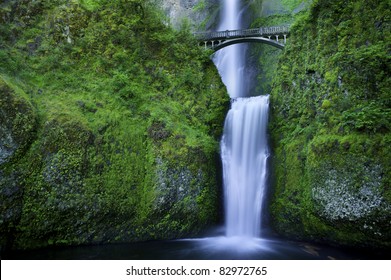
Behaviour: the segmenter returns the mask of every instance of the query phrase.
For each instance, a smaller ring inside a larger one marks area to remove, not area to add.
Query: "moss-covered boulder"
[[[301,239],[332,242],[345,245],[371,247],[391,247],[391,206],[390,171],[391,154],[390,67],[389,42],[391,38],[390,20],[387,12],[390,8],[390,1],[331,1],[319,0],[314,2],[308,13],[304,14],[292,27],[289,41],[281,58],[271,97],[272,115],[270,124],[274,151],[273,164],[276,178],[271,209],[274,227],[283,235]]]

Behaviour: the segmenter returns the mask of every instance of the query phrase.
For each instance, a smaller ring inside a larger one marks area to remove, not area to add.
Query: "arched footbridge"
[[[262,43],[266,44],[282,49],[284,48],[289,34],[289,26],[274,26],[270,27],[264,27],[249,29],[219,31],[196,32],[194,35],[198,39],[199,43],[207,48],[217,51],[221,49],[230,45],[241,43],[252,42]]]

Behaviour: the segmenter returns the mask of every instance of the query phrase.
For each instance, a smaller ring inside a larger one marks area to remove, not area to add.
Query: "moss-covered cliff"
[[[252,0],[249,11],[252,15],[251,28],[258,28],[264,26],[289,26],[303,13],[307,10],[312,1],[313,0]],[[281,50],[265,44],[253,44],[250,49],[249,56],[249,63],[256,71],[256,85],[254,86],[255,94],[270,94],[272,87],[272,82],[278,67],[278,62],[281,52]]]
[[[214,25],[218,23],[217,17],[219,13],[220,7],[220,0],[156,0],[160,7],[161,6],[165,13],[170,19],[170,23],[174,28],[178,29],[185,24],[189,25],[192,30],[207,30],[212,29]]]
[[[11,1],[0,4],[0,221],[1,248],[30,248],[43,246],[164,239],[193,235],[218,219],[218,171],[216,167],[218,144],[227,107],[228,97],[208,54],[199,49],[187,30],[172,31],[152,1],[131,0]]]
[[[347,245],[391,248],[391,102],[390,47],[391,37],[390,1],[384,0],[379,1],[369,0],[346,1],[338,0],[316,0],[311,7],[292,27],[289,41],[281,57],[271,96],[272,115],[271,120],[271,132],[274,151],[273,164],[275,175],[274,197],[271,206],[272,221],[278,232],[286,236],[302,239],[333,242]]]

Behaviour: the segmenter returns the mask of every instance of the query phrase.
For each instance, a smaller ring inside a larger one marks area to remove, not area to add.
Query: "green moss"
[[[1,108],[0,113],[0,118],[1,122],[0,129],[1,134],[0,139],[0,146],[2,151],[1,164],[11,161],[17,161],[23,154],[28,147],[35,136],[36,128],[36,114],[29,99],[22,89],[19,87],[7,77],[2,75],[0,78],[0,104]]]
[[[251,1],[250,8],[254,15],[254,19],[251,24],[251,28],[258,28],[264,26],[286,26],[294,24],[296,18],[300,17],[303,12],[308,8],[310,1],[283,0],[279,1],[260,0],[258,1]],[[257,78],[257,85],[256,90],[257,94],[269,94],[272,90],[272,82],[278,67],[278,61],[281,54],[281,50],[275,48],[264,44],[253,44],[250,49],[250,58],[253,62],[252,64],[258,69]],[[290,40],[290,36],[288,36],[288,41]]]
[[[389,67],[385,65],[389,60],[387,40],[390,36],[389,28],[390,22],[384,12],[390,4],[385,1],[359,1],[351,2],[315,0],[308,13],[298,19],[292,27],[290,39],[284,51],[273,84],[272,99],[272,121],[270,125],[275,153],[274,165],[277,177],[275,193],[271,208],[276,228],[282,233],[302,239],[310,239],[357,246],[389,247],[390,229],[386,226],[390,217],[390,178],[389,174],[390,150],[387,145],[390,133],[388,77]]]
[[[46,246],[114,242],[123,242],[180,237],[194,235],[219,218],[216,212],[217,172],[215,159],[229,98],[215,68],[208,55],[199,49],[188,29],[174,31],[161,20],[162,14],[151,1],[59,1],[54,2],[36,1],[37,9],[30,10],[32,4],[24,1],[16,6],[12,0],[5,7],[10,10],[6,24],[11,32],[1,29],[2,44],[0,48],[0,74],[18,82],[35,108],[37,121],[34,137],[28,136],[29,144],[4,173],[3,188],[12,178],[16,178],[21,190],[17,196],[20,205],[10,199],[9,208],[19,209],[12,226],[1,227],[11,237],[0,244],[22,249]],[[13,116],[12,121],[19,127],[27,126],[26,118]],[[16,22],[24,22],[24,30],[17,27]],[[169,197],[167,204],[158,202]]]

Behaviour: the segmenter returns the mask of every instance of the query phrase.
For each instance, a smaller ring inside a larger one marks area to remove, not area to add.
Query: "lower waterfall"
[[[221,154],[223,165],[223,178],[224,184],[226,236],[259,237],[260,233],[262,204],[265,185],[267,168],[266,163],[269,152],[267,143],[266,130],[268,122],[268,114],[269,96],[260,96],[248,98],[238,98],[232,101],[232,106],[226,117],[223,136],[221,142]]]

